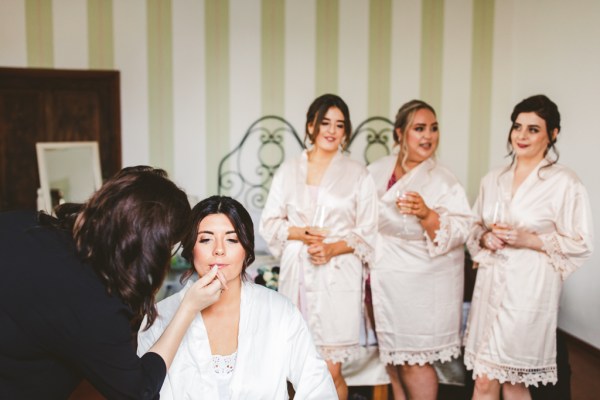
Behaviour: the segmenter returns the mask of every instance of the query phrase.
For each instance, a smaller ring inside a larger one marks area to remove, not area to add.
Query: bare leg
[[[392,390],[394,400],[406,400],[406,398],[400,377],[399,371],[397,366],[390,364],[386,364],[386,370],[390,379]]]
[[[400,377],[401,379],[409,399],[414,400],[436,400],[438,389],[438,381],[436,372],[432,365],[426,364],[422,366],[416,365],[403,365],[399,367]]]
[[[333,379],[339,399],[340,400],[348,400],[348,388],[344,378],[341,372],[342,364],[340,363],[334,363],[328,360],[326,360],[327,365],[330,373]]]
[[[481,376],[476,378],[474,387],[473,400],[498,400],[500,397],[500,392],[501,386],[497,379],[491,380],[486,376]]]
[[[531,400],[531,396],[529,391],[525,385],[521,383],[522,384],[515,384],[515,385],[508,383],[504,383],[502,386],[503,399],[508,400]]]

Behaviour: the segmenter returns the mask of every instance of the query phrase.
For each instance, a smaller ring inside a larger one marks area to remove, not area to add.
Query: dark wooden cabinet
[[[121,168],[120,95],[119,71],[112,71],[0,68],[0,210],[19,209],[36,209],[37,189],[40,185],[38,173],[35,142],[79,141],[97,141],[99,145],[102,174],[103,179],[111,176]]]

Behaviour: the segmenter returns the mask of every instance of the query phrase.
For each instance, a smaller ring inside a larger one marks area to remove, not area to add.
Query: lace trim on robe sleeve
[[[482,236],[487,232],[482,226],[478,225],[475,232],[473,232],[470,234],[466,244],[468,250],[474,263],[474,269],[478,265],[487,265],[494,264],[499,258],[501,259],[503,257],[493,252],[488,249],[481,247],[480,243]]]
[[[447,210],[443,208],[434,208],[433,210],[439,215],[439,219],[440,225],[439,229],[435,231],[435,236],[433,240],[432,240],[427,233],[424,233],[429,253],[433,256],[441,255],[447,247],[446,245],[450,237],[450,219]]]
[[[550,262],[556,271],[560,273],[562,281],[563,280],[578,268],[572,263],[562,250],[556,233],[550,233],[552,234],[539,235],[539,237],[542,241],[542,250],[547,254],[550,259]]]
[[[486,232],[485,230],[480,227],[477,227],[477,231],[470,234],[466,243],[467,248],[473,258],[481,252],[486,250],[480,246],[480,242],[482,237]]]
[[[373,249],[366,243],[360,237],[354,233],[351,233],[343,239],[349,247],[353,248],[353,252],[359,259],[365,263],[370,263],[373,259]]]
[[[281,252],[283,252],[284,249],[289,236],[288,226],[289,225],[285,224],[282,228],[278,230],[275,236],[275,239],[277,242]]]

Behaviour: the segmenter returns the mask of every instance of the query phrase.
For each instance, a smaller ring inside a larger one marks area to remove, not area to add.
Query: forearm
[[[533,233],[525,232],[523,235],[523,243],[521,247],[529,248],[530,249],[541,252],[544,252],[543,247],[543,243],[542,241],[537,234]]]
[[[185,334],[191,323],[197,314],[190,308],[185,307],[183,302],[175,314],[175,315],[163,333],[154,345],[148,351],[159,354],[163,359],[168,370],[172,363],[176,353]]]
[[[306,229],[306,227],[291,226],[289,227],[288,228],[288,240],[299,240],[303,241]]]
[[[342,240],[337,242],[329,243],[331,254],[332,258],[333,257],[345,254],[351,253],[355,250],[347,244],[346,241]]]

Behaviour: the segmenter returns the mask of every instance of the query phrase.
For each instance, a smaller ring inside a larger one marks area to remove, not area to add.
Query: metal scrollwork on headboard
[[[377,116],[368,118],[357,126],[351,137],[348,147],[349,151],[356,153],[362,151],[362,160],[367,165],[376,160],[384,156],[389,155],[393,146],[393,122],[386,118]],[[361,137],[367,135],[364,139]]]
[[[287,157],[297,154],[304,149],[304,145],[293,126],[283,118],[276,116],[264,116],[253,123],[248,129],[238,146],[225,156],[220,162],[218,172],[218,194],[226,194],[235,198],[250,210],[263,210],[274,174]],[[371,117],[359,124],[352,134],[348,148],[351,157],[368,165],[379,158],[390,154],[393,143],[393,124],[389,119],[382,117]]]
[[[218,174],[218,194],[226,193],[230,196],[235,198],[247,207],[254,209],[263,209],[274,174],[286,158],[286,150],[300,152],[304,146],[293,126],[284,119],[277,116],[264,116],[253,123],[248,129],[238,146],[224,157],[219,164]]]

